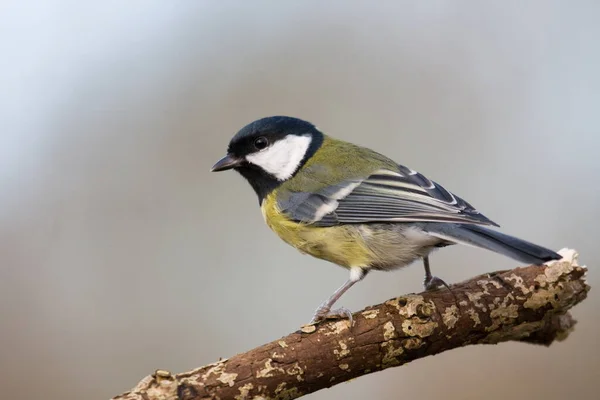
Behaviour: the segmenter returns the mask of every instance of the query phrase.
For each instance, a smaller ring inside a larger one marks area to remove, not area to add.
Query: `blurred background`
[[[514,343],[464,348],[370,375],[315,394],[310,399],[506,399],[596,399],[600,394],[599,318],[600,296],[598,225],[600,218],[600,112],[600,2],[512,1],[498,3],[470,1],[327,1],[280,2],[272,1],[59,1],[33,2],[12,0],[0,4],[0,379],[4,398],[105,399],[131,388],[144,376],[158,368],[180,372],[230,356],[285,335],[309,320],[316,306],[348,277],[345,270],[300,254],[280,241],[264,224],[253,190],[235,173],[210,174],[209,167],[224,154],[229,138],[246,123],[264,116],[282,114],[306,118],[331,135],[376,149],[444,184],[502,226],[504,231],[555,249],[567,246],[579,250],[581,263],[590,266],[591,296],[572,312],[579,323],[567,341],[546,348]],[[339,304],[355,310],[404,293],[420,291],[423,273],[421,264],[390,274],[376,272],[342,298]],[[450,283],[517,263],[486,251],[456,246],[432,256],[433,272]]]

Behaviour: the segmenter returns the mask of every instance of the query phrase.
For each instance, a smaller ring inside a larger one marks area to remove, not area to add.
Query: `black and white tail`
[[[521,262],[539,265],[551,260],[557,260],[563,257],[551,250],[524,240],[478,225],[468,224],[426,223],[425,230],[430,234],[450,242],[474,246],[486,249],[509,257]]]

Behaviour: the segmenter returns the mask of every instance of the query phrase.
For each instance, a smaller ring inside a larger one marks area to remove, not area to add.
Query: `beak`
[[[215,172],[228,170],[233,168],[239,165],[243,162],[243,159],[238,158],[230,154],[228,154],[222,158],[211,168],[211,172]]]

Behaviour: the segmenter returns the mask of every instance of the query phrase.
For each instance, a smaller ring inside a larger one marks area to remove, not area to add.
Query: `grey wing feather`
[[[354,188],[360,184],[363,180],[347,180],[339,184],[327,186],[316,193],[296,192],[291,193],[278,201],[278,205],[281,211],[285,213],[291,218],[299,222],[329,226],[339,224],[335,211],[339,206],[338,200],[348,196]]]
[[[480,213],[471,205],[421,174],[403,166],[399,166],[399,171],[379,170],[363,180],[348,180],[336,185],[327,186],[316,193],[292,193],[289,198],[279,204],[281,210],[294,220],[319,226],[328,226],[353,223],[427,221],[436,222],[455,222],[482,225],[498,225]]]

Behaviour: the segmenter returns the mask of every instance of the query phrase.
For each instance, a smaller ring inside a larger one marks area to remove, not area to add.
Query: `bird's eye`
[[[255,139],[254,144],[255,148],[259,150],[261,150],[267,147],[269,143],[268,144],[268,140],[264,137],[263,138],[262,136]]]

